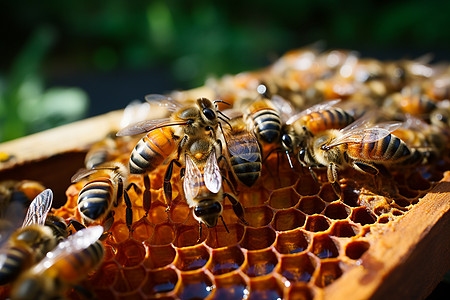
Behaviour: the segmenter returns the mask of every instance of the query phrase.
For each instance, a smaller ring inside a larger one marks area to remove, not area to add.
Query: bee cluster
[[[402,217],[430,191],[450,168],[449,148],[450,144],[450,68],[443,65],[434,66],[423,60],[382,61],[361,58],[354,52],[338,50],[323,52],[308,48],[289,52],[265,69],[208,81],[206,86],[213,91],[212,101],[206,98],[191,99],[186,93],[178,92],[167,95],[147,95],[146,103],[125,109],[123,127],[91,147],[86,157],[85,168],[74,174],[65,205],[51,212],[69,227],[88,227],[60,238],[63,242],[78,234],[102,224],[101,244],[97,231],[78,255],[80,260],[87,261],[81,276],[69,282],[65,287],[77,285],[99,298],[229,299],[290,298],[312,299],[358,262],[371,245],[371,230]],[[136,116],[147,108],[164,108],[167,116],[150,120]],[[68,293],[70,298],[83,298],[79,288]],[[92,271],[102,258],[102,264]]]

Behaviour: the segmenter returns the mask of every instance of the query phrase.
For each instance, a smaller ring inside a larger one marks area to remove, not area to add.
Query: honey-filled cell
[[[183,225],[179,226],[178,226],[176,230],[174,242],[173,243],[176,248],[192,246],[206,239],[206,237],[208,233],[208,228],[206,228],[206,226],[202,225],[201,226],[205,227],[202,231],[200,237],[200,230],[199,225],[188,226]]]
[[[240,243],[241,247],[250,250],[257,250],[269,247],[272,245],[275,240],[276,236],[276,232],[270,227],[265,227],[255,228],[247,227],[244,235]]]
[[[251,207],[260,206],[264,204],[267,200],[269,196],[269,192],[266,190],[262,188],[255,190],[246,190],[240,191],[238,199],[242,206],[246,208]]]
[[[278,233],[277,238],[275,245],[275,249],[281,254],[292,254],[299,253],[307,249],[309,245],[310,238],[307,233],[301,230],[293,230],[291,231]]]
[[[146,280],[143,284],[141,290],[144,294],[149,296],[159,294],[167,293],[173,291],[179,279],[177,273],[174,269],[168,267],[160,270],[149,271],[148,276]]]
[[[132,235],[134,239],[141,242],[145,241],[149,239],[153,236],[155,230],[155,226],[148,221],[147,218],[143,218],[133,223],[132,228]]]
[[[158,246],[150,245],[146,242],[146,247],[148,247],[147,256],[144,261],[144,266],[149,269],[155,269],[160,268],[166,266],[170,264],[174,261],[176,254],[176,250],[171,244],[167,245]]]
[[[146,255],[146,250],[141,242],[139,242],[133,239],[130,239],[117,245],[116,244],[117,252],[115,258],[118,262],[120,264],[125,267],[130,267],[138,265],[142,263]]]
[[[89,280],[89,286],[100,288],[108,288],[112,286],[119,277],[120,270],[120,266],[114,261],[108,261],[101,264],[101,265],[95,273]]]
[[[182,273],[180,278],[181,282],[180,286],[177,292],[178,297],[183,300],[188,299],[203,299],[210,295],[214,288],[213,279],[204,271],[201,270],[197,272],[192,272]]]
[[[275,267],[278,263],[278,259],[275,253],[270,249],[263,250],[247,251],[247,260],[245,264],[242,268],[243,272],[250,277],[256,277],[263,276],[269,274],[273,271]]]
[[[169,223],[162,223],[164,224],[159,224],[155,226],[154,234],[152,236],[150,240],[150,244],[153,245],[166,245],[170,244],[174,241],[175,237],[176,236],[174,227]]]
[[[289,208],[295,206],[298,202],[300,198],[300,196],[295,190],[292,186],[287,188],[278,189],[274,191],[273,191],[269,197],[268,204],[271,207],[275,209],[284,209]]]
[[[280,231],[285,231],[295,229],[303,226],[306,220],[306,216],[300,211],[296,209],[293,208],[285,210],[280,210],[276,212],[272,222],[272,226],[275,230]]]
[[[156,203],[152,203],[150,210],[149,210],[147,218],[151,223],[156,225],[157,224],[163,223],[167,221],[169,216],[166,210],[168,206],[159,202],[154,202]]]
[[[269,207],[265,205],[261,206],[255,207],[250,207],[245,209],[245,220],[248,222],[249,226],[256,227],[262,227],[267,225],[272,221],[273,217],[273,210]]]
[[[206,265],[210,258],[210,254],[206,248],[206,247],[201,244],[191,247],[177,248],[177,255],[174,264],[176,268],[182,271],[190,271],[195,270],[201,268]]]
[[[223,300],[227,299],[231,300],[236,299],[245,299],[248,295],[248,291],[249,289],[245,281],[239,273],[233,272],[234,273],[229,273],[223,276],[219,276],[215,278],[215,289],[213,294],[212,299]]]
[[[209,267],[210,271],[215,275],[219,275],[228,273],[240,268],[244,261],[245,257],[241,249],[237,245],[232,247],[228,247],[217,249],[212,249],[212,261]]]
[[[241,241],[244,235],[245,227],[241,224],[238,223],[234,224],[228,224],[226,229],[224,226],[215,226],[214,228],[210,228],[208,232],[208,236],[206,242],[207,245],[212,248],[216,248],[227,247],[237,245]]]
[[[314,256],[307,252],[298,255],[290,256],[285,256],[281,258],[280,265],[277,271],[280,274],[290,282],[306,282],[306,283],[310,281],[316,268],[318,264],[317,260]]]
[[[191,210],[186,202],[180,202],[182,201],[175,202],[174,200],[174,202],[171,206],[169,212],[169,216],[170,220],[174,223],[181,223],[185,222],[187,218],[188,218],[191,212]]]

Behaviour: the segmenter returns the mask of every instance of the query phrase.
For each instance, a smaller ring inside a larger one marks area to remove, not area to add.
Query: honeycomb
[[[126,206],[123,200],[114,209],[114,220],[103,243],[107,253],[101,266],[80,284],[99,299],[313,299],[351,268],[360,265],[362,256],[370,249],[375,238],[371,233],[380,230],[406,215],[443,177],[450,167],[448,128],[444,128],[445,143],[439,157],[431,163],[390,170],[390,176],[363,176],[356,170],[348,168],[339,171],[341,197],[337,195],[328,180],[326,169],[315,169],[317,180],[297,162],[292,168],[285,155],[274,152],[264,160],[261,176],[252,188],[237,183],[237,198],[244,208],[246,224],[240,221],[227,199],[224,203],[223,220],[226,226],[220,222],[213,228],[203,227],[200,238],[199,226],[183,196],[179,167],[175,169],[172,179],[173,199],[169,209],[164,199],[163,180],[167,165],[162,165],[148,175],[151,185],[151,206],[147,211],[144,201],[145,184],[142,175],[130,175],[128,181],[138,187],[129,189],[133,215],[131,228],[126,223]],[[255,81],[264,81],[278,94],[290,100],[297,108],[310,106],[319,101],[339,97],[346,100],[358,95],[361,91],[377,105],[406,85],[417,81],[430,82],[426,75],[407,73],[409,65],[402,61],[401,65],[406,75],[381,82],[376,80],[356,82],[359,78],[337,80],[332,76],[324,76],[325,72],[337,72],[337,63],[322,71],[316,54],[313,67],[306,70],[293,68],[295,60],[311,50],[303,50],[287,54],[265,71],[229,76],[211,83],[217,97],[233,104],[246,97],[253,97]],[[70,185],[66,191],[67,202],[52,213],[67,219],[82,220],[77,205],[78,194],[83,187],[83,181]],[[140,137],[116,137],[116,151],[111,159],[127,165],[131,152]],[[67,296],[78,300],[83,296],[73,290]],[[338,61],[344,53],[337,51],[334,58]],[[225,192],[230,192],[230,187],[224,183]],[[179,92],[175,97],[184,98]],[[445,95],[436,100],[447,99]]]

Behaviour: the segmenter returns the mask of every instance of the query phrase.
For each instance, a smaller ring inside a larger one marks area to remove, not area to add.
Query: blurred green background
[[[304,1],[235,1],[169,1],[117,0],[103,1],[69,0],[64,1],[50,0],[1,1],[0,6],[0,141],[4,141],[65,123],[124,107],[133,99],[143,99],[147,93],[162,93],[175,89],[187,89],[202,85],[207,77],[260,68],[272,62],[289,49],[297,48],[322,40],[327,48],[341,48],[359,50],[362,56],[383,59],[415,58],[428,53],[435,54],[435,60],[447,60],[450,47],[450,1],[429,0],[403,1],[348,1],[326,0]]]

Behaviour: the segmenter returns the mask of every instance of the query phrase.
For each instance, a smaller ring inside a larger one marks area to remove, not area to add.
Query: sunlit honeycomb
[[[360,264],[361,257],[371,248],[374,238],[371,233],[401,218],[443,178],[444,173],[450,169],[449,145],[447,136],[442,155],[431,164],[394,168],[385,176],[365,176],[351,168],[340,170],[339,175],[342,194],[338,196],[328,181],[326,168],[314,170],[318,181],[296,161],[292,168],[285,155],[274,152],[264,162],[261,176],[252,188],[237,184],[237,196],[245,211],[246,225],[236,216],[228,199],[224,203],[223,220],[226,226],[220,222],[213,229],[204,226],[200,237],[199,226],[183,196],[179,168],[175,169],[172,179],[173,200],[170,206],[164,201],[163,178],[168,165],[162,165],[148,175],[151,183],[151,207],[145,211],[143,196],[145,187],[142,175],[130,175],[128,181],[137,185],[137,189],[131,188],[128,192],[132,204],[133,218],[131,228],[126,225],[126,205],[122,200],[114,210],[114,221],[104,242],[106,255],[100,267],[80,284],[99,299],[312,299],[352,267]],[[291,64],[295,53],[290,53],[264,72],[243,74],[227,77],[217,86],[218,97],[232,103],[243,97],[252,97],[254,88],[260,78],[276,86],[275,91],[299,107],[308,107],[317,96],[318,101],[335,97],[346,99],[357,94],[354,87],[348,88],[349,81],[327,81],[319,78],[320,68],[301,75]],[[53,212],[67,220],[82,220],[77,207],[78,194],[84,185],[82,180],[67,187],[67,203]],[[383,96],[400,89],[401,85],[395,81],[382,83],[374,81],[361,83],[373,103],[380,103]],[[111,159],[127,165],[131,152],[139,137],[115,137],[116,150]],[[75,299],[83,297],[74,289],[68,296]],[[224,191],[231,192],[230,187],[224,183]],[[314,85],[315,91],[307,90]]]

